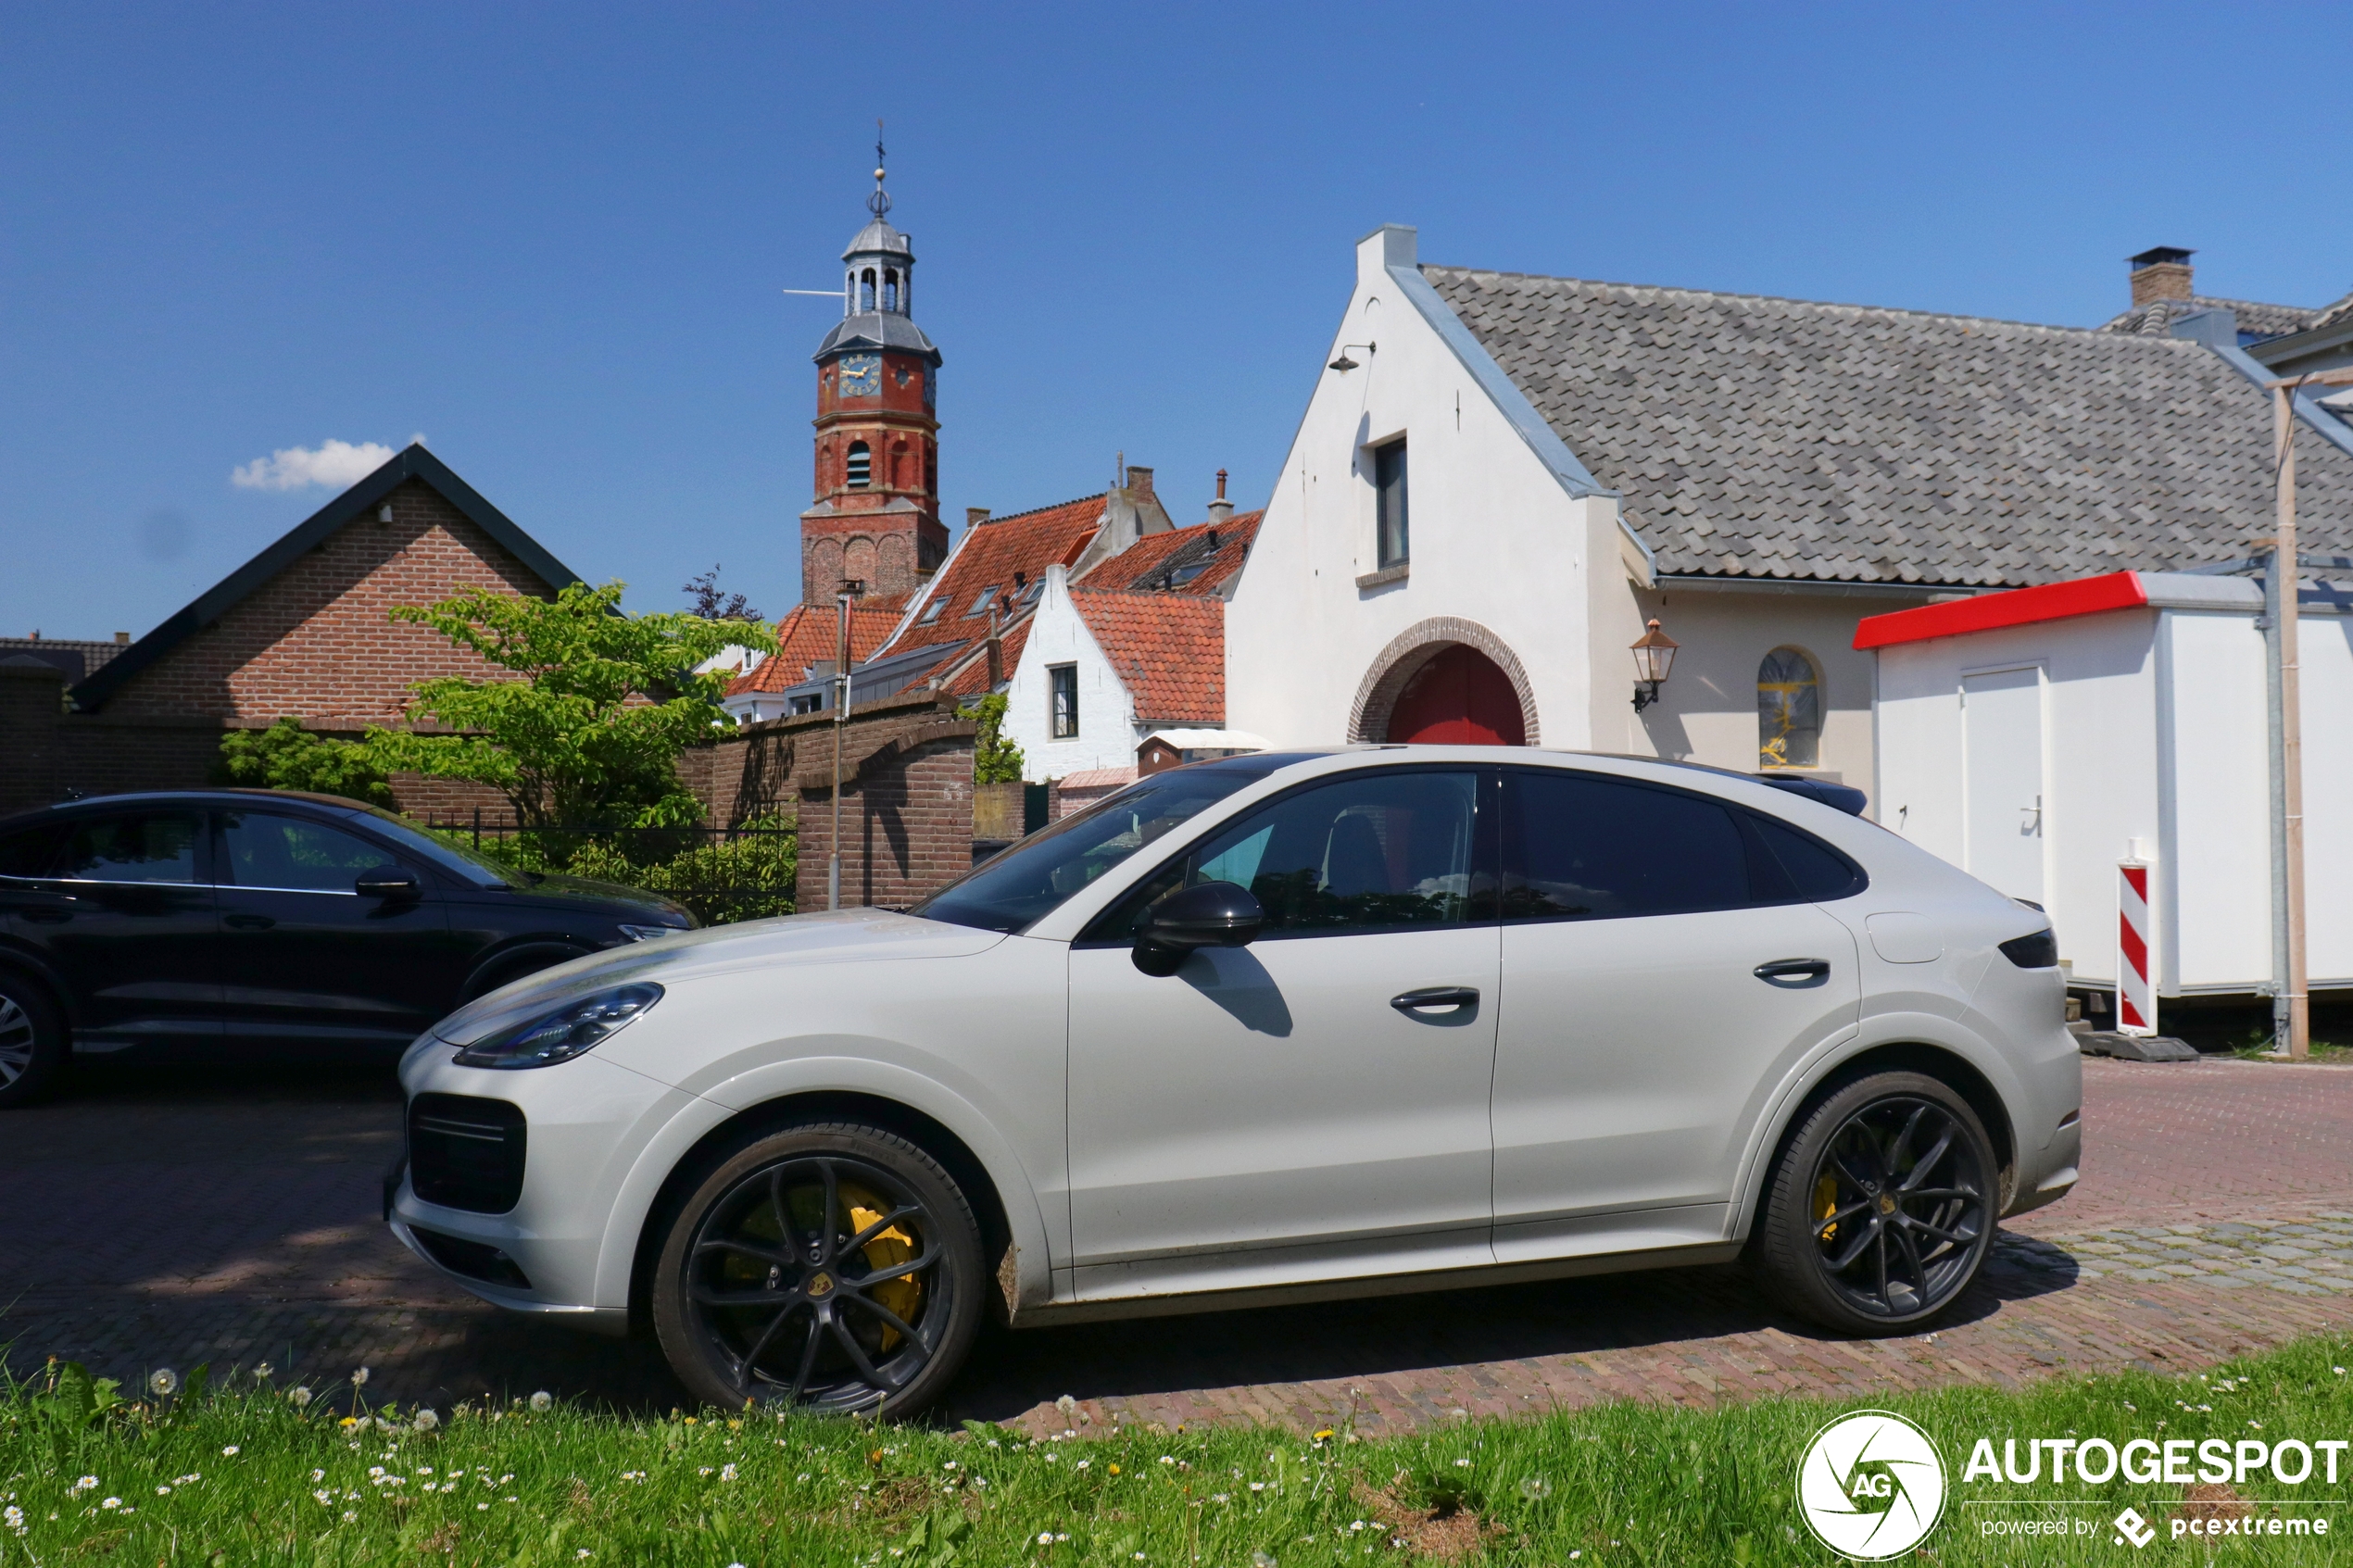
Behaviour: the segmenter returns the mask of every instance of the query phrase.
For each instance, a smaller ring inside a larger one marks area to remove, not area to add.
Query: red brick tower
[[[842,578],[861,579],[871,595],[912,593],[945,559],[949,534],[938,515],[937,378],[942,356],[912,319],[912,242],[886,220],[890,204],[878,166],[875,190],[866,203],[874,216],[846,249],[845,314],[813,356],[819,370],[815,447],[815,504],[800,517],[804,603],[829,605]]]

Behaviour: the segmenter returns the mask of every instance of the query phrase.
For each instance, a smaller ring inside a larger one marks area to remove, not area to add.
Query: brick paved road
[[[2192,1368],[2315,1329],[2352,1327],[2353,1203],[2353,1071],[2215,1061],[2162,1066],[2086,1062],[2086,1180],[2074,1197],[2012,1227],[1980,1288],[1938,1335],[1881,1342],[1830,1339],[1764,1307],[1729,1270],[1688,1270],[1378,1301],[990,1336],[949,1413],[1058,1425],[1051,1401],[1072,1393],[1091,1422],[1320,1421],[1353,1413],[1363,1431],[1624,1396],[1696,1403],[1772,1390],[1857,1399],[1886,1389],[1959,1381],[2011,1383],[2063,1370]],[[375,1219],[377,1176],[397,1145],[397,1099],[383,1073],[90,1073],[65,1102],[0,1120],[0,1335],[19,1372],[56,1353],[130,1379],[152,1366],[271,1362],[297,1375],[330,1379],[371,1365],[371,1393],[404,1399],[547,1388],[634,1408],[666,1408],[679,1394],[646,1348],[555,1332],[495,1313],[441,1283],[390,1240]]]

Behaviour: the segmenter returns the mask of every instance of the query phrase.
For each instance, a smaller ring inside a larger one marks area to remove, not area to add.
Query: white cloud
[[[315,448],[286,448],[233,470],[232,480],[238,487],[283,491],[313,485],[345,488],[363,478],[395,456],[394,448],[376,443],[351,444],[329,438]]]

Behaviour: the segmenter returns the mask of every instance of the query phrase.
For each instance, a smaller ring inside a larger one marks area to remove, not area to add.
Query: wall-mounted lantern
[[[1660,688],[1668,678],[1675,654],[1680,645],[1664,633],[1657,619],[1650,619],[1645,633],[1629,646],[1638,669],[1632,705],[1638,712],[1658,701]]]
[[[1363,347],[1369,356],[1377,353],[1377,344],[1368,343],[1365,345],[1343,345],[1338,356],[1327,366],[1328,370],[1344,373],[1359,368],[1359,362],[1350,358],[1347,351],[1353,347]]]

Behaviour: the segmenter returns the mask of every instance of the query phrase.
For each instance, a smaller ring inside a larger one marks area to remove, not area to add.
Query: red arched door
[[[1475,648],[1453,644],[1423,665],[1407,682],[1392,709],[1386,739],[1393,743],[1517,746],[1527,744],[1522,711],[1516,692],[1503,670]]]

